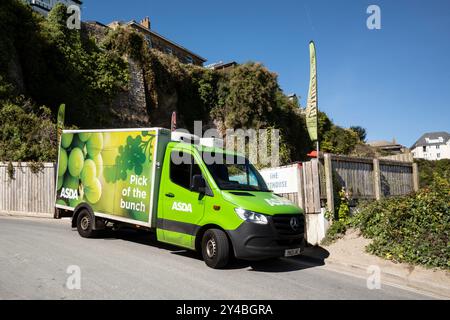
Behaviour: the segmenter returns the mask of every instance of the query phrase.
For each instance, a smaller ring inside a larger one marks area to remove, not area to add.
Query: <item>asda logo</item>
[[[172,210],[186,212],[192,212],[192,205],[190,203],[178,202],[174,202],[172,206]]]
[[[288,200],[283,198],[272,198],[270,199],[263,199],[271,206],[281,206],[293,204]]]
[[[65,198],[67,199],[74,200],[74,199],[78,200],[78,190],[73,189],[69,188],[62,188],[60,195],[61,198]]]

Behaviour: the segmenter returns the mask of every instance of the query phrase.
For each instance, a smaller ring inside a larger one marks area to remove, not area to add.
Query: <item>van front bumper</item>
[[[285,256],[286,250],[301,248],[302,252],[305,246],[304,233],[304,228],[302,223],[302,229],[295,232],[293,230],[292,234],[281,233],[275,226],[271,217],[269,217],[269,223],[265,225],[257,224],[250,222],[243,222],[237,229],[227,231],[233,245],[234,254],[236,258],[246,260],[260,260]]]

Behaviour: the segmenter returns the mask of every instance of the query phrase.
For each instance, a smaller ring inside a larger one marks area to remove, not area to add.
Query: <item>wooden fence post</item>
[[[413,189],[416,193],[418,191],[420,186],[419,185],[419,174],[418,165],[417,163],[413,163],[412,167],[413,185]]]
[[[373,172],[374,188],[375,196],[376,200],[380,200],[382,196],[381,181],[381,175],[380,168],[379,159],[373,159]]]
[[[303,172],[303,167],[299,162],[297,165],[297,185],[298,199],[298,203],[299,207],[305,210],[305,200],[304,191]]]
[[[327,153],[325,153],[324,158],[325,175],[327,202],[327,209],[330,213],[334,213],[334,199],[333,184],[333,180],[332,163],[331,154]]]
[[[319,167],[319,158],[316,159],[312,159],[311,161],[312,167],[312,182],[313,202],[313,209],[314,213],[321,213],[320,188]]]

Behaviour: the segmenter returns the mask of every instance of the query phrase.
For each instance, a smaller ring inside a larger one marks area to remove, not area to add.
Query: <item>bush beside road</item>
[[[450,181],[437,175],[429,187],[425,187],[415,194],[402,197],[388,198],[378,201],[371,202],[360,206],[354,216],[334,222],[328,231],[324,244],[329,244],[343,236],[348,228],[358,228],[364,237],[374,240],[367,245],[368,252],[395,262],[404,262],[429,267],[433,267],[450,270]]]

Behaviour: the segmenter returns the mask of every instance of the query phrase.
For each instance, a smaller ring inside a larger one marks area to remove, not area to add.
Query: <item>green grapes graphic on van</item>
[[[81,203],[88,203],[96,213],[112,212],[125,218],[147,221],[150,197],[147,191],[153,169],[152,156],[155,145],[155,133],[151,131],[123,132],[118,131],[110,132],[82,132],[72,133],[67,131],[62,134],[59,153],[57,187],[57,204],[66,207],[74,208]]]

